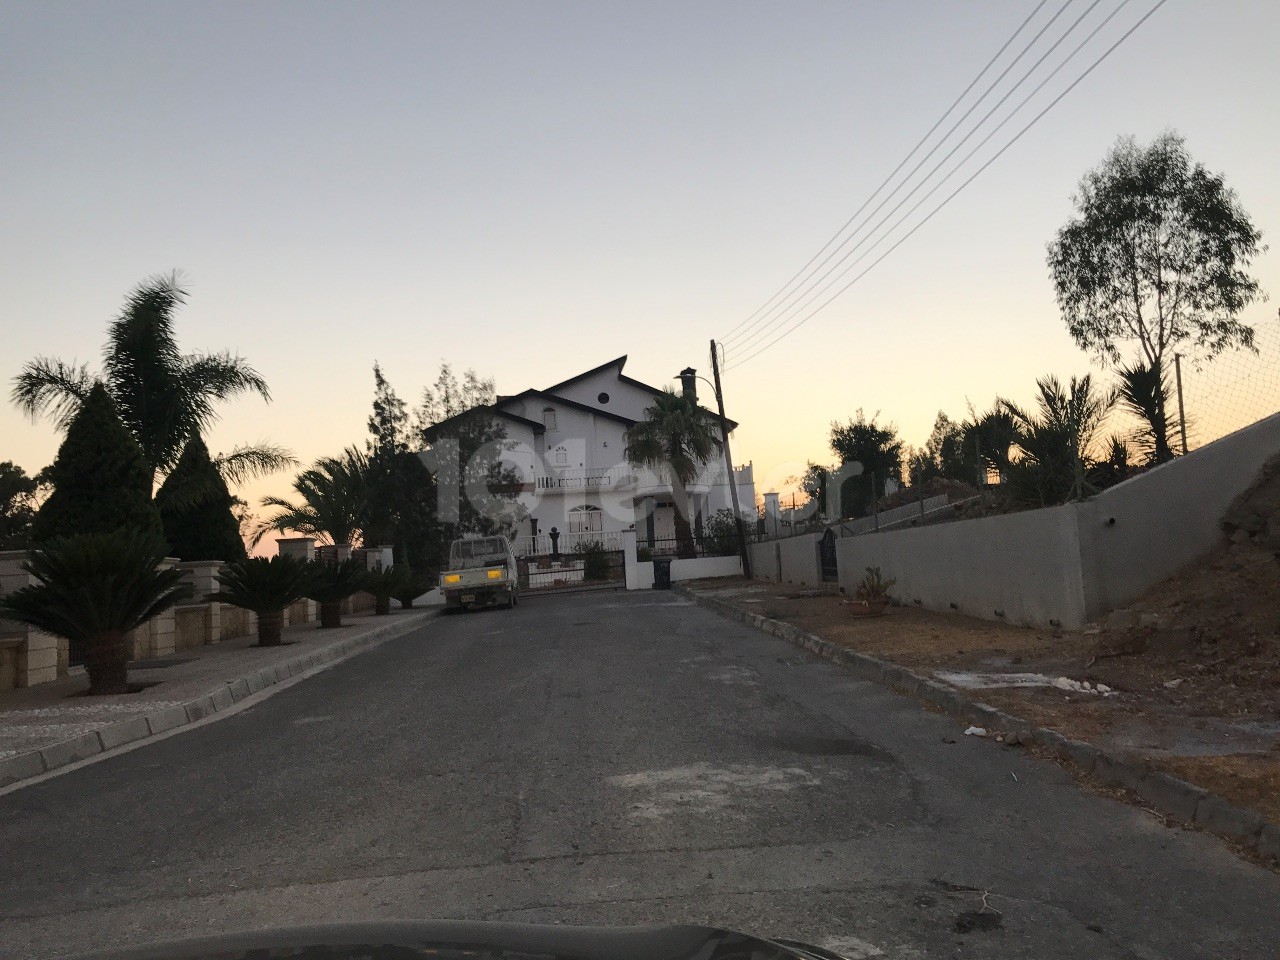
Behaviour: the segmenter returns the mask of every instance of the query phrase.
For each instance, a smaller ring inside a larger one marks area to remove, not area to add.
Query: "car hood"
[[[236,933],[84,955],[78,960],[843,960],[835,953],[793,940],[771,940],[718,928],[694,926],[640,927],[591,927],[450,921],[414,923],[385,923],[308,927]]]

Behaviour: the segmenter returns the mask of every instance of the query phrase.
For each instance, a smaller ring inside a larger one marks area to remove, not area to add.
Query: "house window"
[[[610,399],[610,395],[606,392],[602,392],[598,394],[598,402],[603,405],[608,403]]]
[[[567,452],[563,447],[555,450],[555,461],[556,465],[567,465]]]
[[[545,429],[551,431],[557,430],[556,423],[556,411],[550,407],[546,407],[542,413],[542,422]]]
[[[602,511],[599,507],[586,505],[569,510],[568,516],[570,533],[585,533],[600,532],[602,528]]]

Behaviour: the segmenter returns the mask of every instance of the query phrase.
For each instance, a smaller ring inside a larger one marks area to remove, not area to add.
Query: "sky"
[[[180,269],[191,295],[176,324],[184,351],[234,350],[266,376],[274,398],[229,401],[208,439],[214,451],[257,440],[285,444],[305,463],[365,440],[376,361],[401,395],[412,401],[445,361],[495,379],[500,393],[548,385],[626,353],[628,375],[661,386],[687,365],[709,374],[708,346],[748,320],[860,207],[1030,13],[1035,0],[952,2],[416,2],[406,3],[0,2],[0,344],[0,377],[6,385],[34,355],[98,363],[106,326],[139,280]],[[830,305],[753,360],[730,339],[724,389],[738,463],[753,461],[759,490],[781,485],[809,460],[829,460],[828,425],[863,410],[895,424],[908,444],[922,445],[940,409],[957,418],[1001,395],[1028,402],[1037,376],[1083,374],[1090,363],[1066,335],[1045,264],[1045,245],[1071,214],[1074,186],[1123,134],[1147,141],[1171,127],[1184,135],[1193,157],[1224,176],[1268,242],[1280,231],[1278,4],[1171,0],[928,223]],[[1276,355],[1187,372],[1205,431],[1277,410]],[[1155,3],[1134,0],[915,217],[927,213]],[[59,434],[0,404],[0,454],[34,473],[55,457]],[[1104,1],[963,151],[960,157],[1121,0]],[[1089,4],[1076,0],[1006,80],[999,96]],[[1280,250],[1270,250],[1253,267],[1265,291],[1280,293]],[[1253,305],[1244,316],[1277,344],[1274,303]],[[289,490],[285,473],[244,487],[248,499]],[[1023,36],[1028,39],[1063,3],[1049,0]]]

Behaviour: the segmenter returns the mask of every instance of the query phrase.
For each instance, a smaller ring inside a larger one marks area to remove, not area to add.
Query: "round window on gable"
[[[606,392],[602,392],[598,394],[598,402],[603,405],[608,403],[610,399],[610,395]]]

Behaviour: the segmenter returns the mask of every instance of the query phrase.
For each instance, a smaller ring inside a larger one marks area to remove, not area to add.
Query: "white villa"
[[[672,490],[665,470],[655,471],[632,467],[625,459],[626,430],[642,418],[661,389],[624,375],[626,355],[546,388],[498,397],[489,411],[504,427],[510,448],[501,458],[523,475],[520,499],[524,516],[516,523],[515,548],[518,555],[545,555],[552,552],[552,534],[558,551],[571,552],[575,543],[587,540],[599,541],[608,549],[620,549],[622,531],[635,530],[639,546],[660,549],[675,538]],[[721,509],[731,509],[731,497],[722,454],[708,463],[700,476],[689,487],[691,521],[697,534],[706,519]],[[754,520],[755,492],[751,464],[734,469],[743,517]],[[690,369],[681,373],[684,393],[696,397],[697,373]],[[718,416],[709,412],[718,428]],[[730,432],[738,424],[728,421]],[[445,428],[449,420],[432,429]]]

